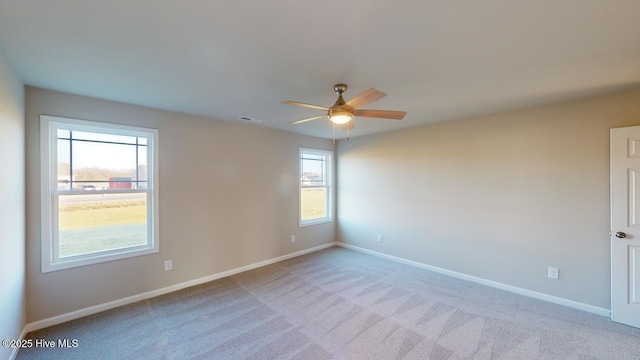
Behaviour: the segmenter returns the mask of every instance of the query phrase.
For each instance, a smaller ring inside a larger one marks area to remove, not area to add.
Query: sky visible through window
[[[98,167],[111,170],[136,169],[135,142],[135,137],[93,133],[80,132],[74,131],[73,134],[73,166],[77,169],[81,168]],[[69,130],[58,130],[58,136],[59,140],[57,145],[58,159],[59,163],[70,163],[70,148],[68,140],[61,140],[69,137]],[[139,154],[139,164],[146,164],[146,147],[138,147],[145,150],[145,154]],[[74,140],[88,140],[110,142],[106,143],[78,141]],[[146,144],[146,138],[139,138],[141,144]],[[132,145],[110,144],[111,142],[118,143],[130,144]]]
[[[325,178],[325,156],[322,155],[304,154],[302,158],[302,176],[308,175],[312,175],[319,176],[324,182]]]

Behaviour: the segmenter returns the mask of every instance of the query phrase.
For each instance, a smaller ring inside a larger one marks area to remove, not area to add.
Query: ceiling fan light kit
[[[340,111],[331,111],[329,118],[334,124],[340,125],[345,124],[352,120],[353,116],[352,114],[346,111],[338,110]]]
[[[342,95],[348,88],[346,84],[335,84],[334,90],[338,96],[338,98],[333,106],[329,108],[316,105],[291,101],[282,101],[285,104],[300,106],[315,109],[328,111],[326,115],[333,124],[340,125],[349,124],[348,129],[354,128],[352,121],[354,116],[389,119],[400,120],[407,114],[403,111],[379,110],[365,110],[360,108],[380,99],[386,96],[386,94],[378,90],[371,88],[357,95],[346,103]],[[320,115],[290,122],[289,124],[298,124],[314,120],[325,117],[325,115]]]

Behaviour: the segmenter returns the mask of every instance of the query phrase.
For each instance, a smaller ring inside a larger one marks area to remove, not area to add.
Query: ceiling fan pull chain
[[[336,126],[334,122],[333,124],[333,144],[334,146],[336,142],[335,137],[335,130]]]

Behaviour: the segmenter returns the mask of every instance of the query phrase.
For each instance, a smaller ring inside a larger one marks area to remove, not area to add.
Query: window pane
[[[301,184],[304,186],[324,186],[326,182],[325,161],[323,156],[323,160],[312,159],[308,159],[306,154],[302,160],[302,165]]]
[[[324,155],[316,154],[312,154],[306,153],[302,155],[303,160],[304,159],[319,160],[325,160],[325,156]]]
[[[102,185],[105,183],[99,182],[94,183],[92,182],[77,182],[77,181],[73,183],[73,190],[78,191],[90,191],[103,190],[106,188]]]
[[[82,185],[93,185],[102,189],[131,189],[131,180],[135,178],[136,160],[136,146],[103,143],[99,143],[78,141],[73,141],[72,160],[73,170],[74,190],[83,190]]]
[[[72,119],[41,115],[40,120],[42,158],[49,166],[42,168],[42,182],[49,183],[50,193],[44,191],[41,195],[42,207],[51,210],[51,216],[42,216],[42,258],[41,269],[43,273],[154,253],[158,253],[158,224],[155,212],[158,193],[154,181],[152,169],[157,165],[157,155],[152,159],[146,158],[155,152],[154,146],[158,130]]]
[[[121,143],[132,144],[136,144],[136,136],[130,136],[116,135],[100,133],[87,132],[77,131],[73,131],[72,135],[74,140],[84,140],[99,141]]]
[[[70,190],[71,182],[70,154],[69,147],[70,141],[66,140],[57,140],[57,190]]]
[[[331,157],[332,152],[328,151],[312,149],[300,149],[300,226],[315,224],[331,221],[331,210],[330,177]]]
[[[147,193],[127,193],[125,194],[108,194],[59,195],[59,258],[143,245],[147,244]]]
[[[62,129],[58,129],[57,132],[57,136],[58,138],[62,138],[69,139],[70,135],[70,131],[68,130]]]
[[[301,220],[307,220],[328,217],[326,203],[326,188],[301,188]]]
[[[148,150],[146,146],[138,146],[138,165],[136,174],[133,176],[135,181],[137,174],[137,180],[141,181],[136,184],[134,182],[134,188],[141,189],[147,189],[148,171],[147,150]]]

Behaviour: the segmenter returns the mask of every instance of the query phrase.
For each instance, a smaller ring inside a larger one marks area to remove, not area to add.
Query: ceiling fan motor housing
[[[343,93],[347,91],[348,86],[345,84],[339,83],[341,84],[338,84],[334,85],[334,90],[337,94],[341,96]]]
[[[329,109],[328,114],[329,119],[334,123],[339,125],[348,123],[352,120],[353,116],[353,108],[347,104],[342,95],[347,89],[347,84],[337,84],[333,86],[335,91],[338,95],[338,98],[333,106]]]

